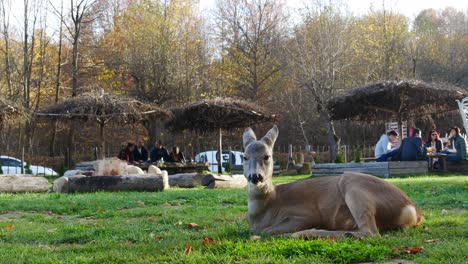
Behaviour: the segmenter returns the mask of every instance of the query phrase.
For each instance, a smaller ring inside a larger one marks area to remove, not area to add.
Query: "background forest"
[[[328,145],[327,128],[334,127],[343,144],[374,144],[384,129],[383,123],[366,124],[343,121],[332,123],[325,106],[328,100],[353,88],[382,80],[418,79],[428,82],[447,82],[466,89],[468,85],[468,11],[449,7],[440,10],[428,9],[422,11],[413,19],[393,11],[385,6],[385,0],[380,7],[369,7],[367,14],[353,15],[342,1],[309,1],[297,10],[287,9],[284,0],[217,0],[212,10],[201,12],[197,1],[187,0],[73,0],[67,1],[23,0],[22,18],[12,16],[14,5],[12,0],[0,0],[0,95],[21,104],[35,113],[42,107],[55,104],[63,99],[103,88],[108,93],[129,95],[165,108],[177,107],[197,100],[219,96],[240,98],[252,101],[278,115],[280,134],[278,145]],[[32,119],[25,123],[11,124],[1,130],[0,148],[5,152],[17,151],[24,145],[27,152],[45,156],[62,156],[70,138],[66,122],[42,122]],[[106,137],[109,155],[115,156],[122,142],[144,137],[150,145],[160,137],[169,147],[177,143],[189,153],[215,146],[217,137],[209,134],[201,135],[188,132],[173,134],[165,129],[163,121],[149,121],[137,126],[109,125]],[[97,127],[93,125],[77,125],[73,139],[76,152],[91,157],[92,149],[97,145]],[[442,119],[434,119],[438,129],[444,133],[453,124],[462,124],[459,115],[449,113]],[[232,131],[223,143],[240,150],[240,131]],[[426,120],[416,120],[416,124],[427,131],[433,123]],[[256,127],[263,133],[268,125]]]

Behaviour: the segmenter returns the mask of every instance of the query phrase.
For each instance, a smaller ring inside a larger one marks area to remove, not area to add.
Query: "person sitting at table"
[[[398,139],[398,134],[396,131],[392,130],[384,134],[383,133],[376,145],[375,150],[375,155],[376,161],[381,162],[391,160],[394,156],[398,154],[398,149],[396,148],[392,148],[392,143],[396,143]]]
[[[134,151],[134,159],[136,162],[143,163],[148,161],[148,152],[146,148],[144,147],[144,143],[142,139],[139,139],[137,143],[137,145]]]
[[[164,148],[161,140],[159,140],[155,142],[155,146],[152,150],[150,154],[150,158],[152,163],[154,163],[162,160],[163,161],[169,162],[170,160],[169,152],[168,152],[166,148]]]
[[[442,153],[447,154],[447,161],[457,161],[466,160],[467,158],[467,152],[468,152],[466,140],[460,135],[460,128],[456,126],[455,126],[451,128],[449,140],[447,143],[447,147],[446,148]]]
[[[182,152],[180,152],[180,150],[178,146],[174,146],[176,147],[173,147],[172,152],[170,154],[170,161],[172,162],[176,162],[185,164],[186,162],[185,158]]]
[[[431,153],[437,153],[441,152],[443,148],[443,144],[440,138],[440,137],[439,133],[435,130],[431,130],[429,134],[428,139],[425,144],[424,146],[426,149],[430,147]],[[432,163],[433,161],[433,164],[429,164],[429,167],[434,166],[437,164],[438,164],[438,158],[433,158]],[[428,161],[430,160],[428,156]]]
[[[413,128],[413,135],[404,139],[401,144],[399,154],[396,160],[405,161],[419,161],[427,159],[426,149],[424,146],[421,135],[421,130],[417,128]]]
[[[129,142],[125,148],[123,148],[126,145],[122,145],[122,149],[120,151],[117,157],[118,158],[121,160],[126,161],[129,163],[134,163],[134,150],[135,146],[134,144]]]

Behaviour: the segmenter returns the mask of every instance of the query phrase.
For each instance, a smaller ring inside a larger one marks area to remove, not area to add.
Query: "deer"
[[[324,237],[349,237],[362,238],[372,236],[380,236],[379,231],[395,229],[402,229],[419,225],[422,219],[421,212],[404,192],[390,183],[375,176],[353,172],[345,172],[340,176],[314,177],[290,183],[274,186],[272,182],[273,172],[273,148],[278,135],[278,129],[275,124],[259,141],[251,128],[247,128],[243,134],[244,158],[244,175],[248,182],[247,188],[248,196],[248,211],[247,218],[252,232],[259,234],[264,233],[276,236],[309,239]]]

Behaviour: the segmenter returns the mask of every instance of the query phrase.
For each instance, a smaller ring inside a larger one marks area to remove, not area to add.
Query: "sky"
[[[386,0],[385,2],[386,8],[391,9],[396,12],[401,13],[411,18],[415,18],[418,13],[422,10],[430,8],[438,9],[442,9],[448,6],[452,6],[458,9],[468,10],[468,0]],[[341,0],[346,3],[352,12],[357,15],[364,14],[368,11],[370,6],[372,5],[378,9],[382,6],[382,0]],[[285,0],[289,8],[293,9],[302,7],[305,2],[312,2],[314,1],[300,0]],[[214,6],[215,0],[200,0],[201,9],[209,9]]]

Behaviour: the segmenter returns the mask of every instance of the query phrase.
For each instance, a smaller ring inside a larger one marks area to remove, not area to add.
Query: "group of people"
[[[460,133],[460,128],[455,126],[450,129],[450,136],[445,147],[440,138],[440,134],[435,130],[430,131],[428,138],[425,142],[422,138],[422,133],[420,129],[414,127],[412,136],[404,139],[398,147],[398,133],[395,131],[390,131],[386,134],[382,135],[376,145],[375,152],[376,161],[380,162],[387,161],[408,161],[427,160],[427,150],[429,149],[434,153],[444,154],[447,155],[446,161],[458,161],[468,159],[468,144],[465,139]]]
[[[145,148],[143,140],[138,140],[136,145],[130,142],[122,146],[122,148],[117,156],[121,160],[127,161],[129,163],[147,163],[168,162],[187,163],[183,153],[180,150],[178,146],[174,146],[170,153],[163,145],[161,140],[156,141],[153,149],[151,151],[149,156],[148,154],[148,150]]]

